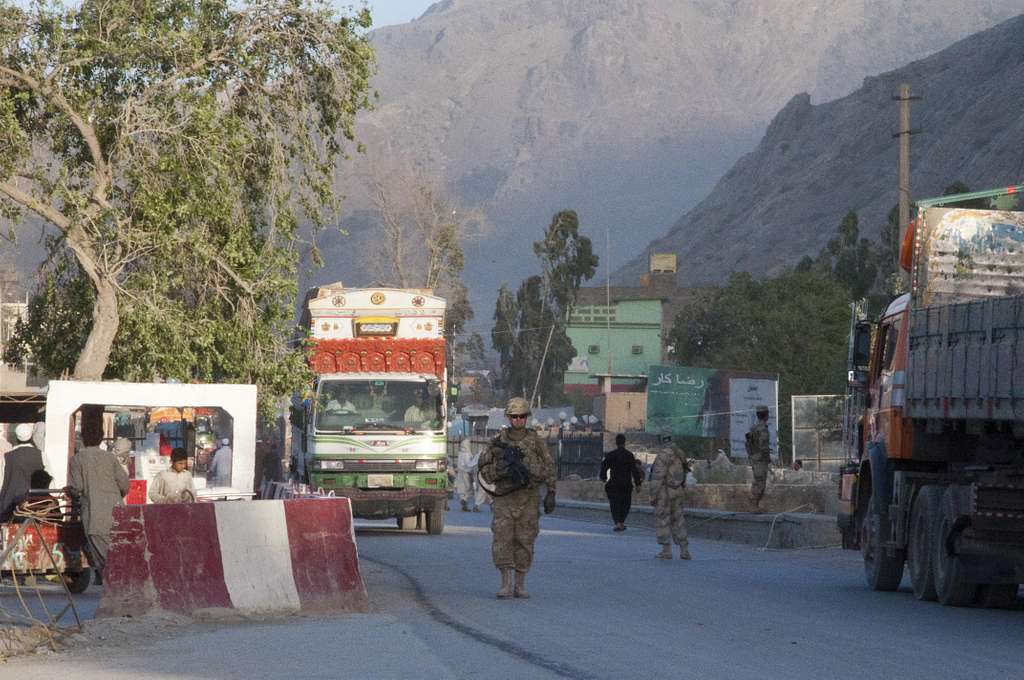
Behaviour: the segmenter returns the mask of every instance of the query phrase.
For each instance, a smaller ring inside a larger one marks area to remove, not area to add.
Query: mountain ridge
[[[771,274],[796,263],[803,255],[815,255],[833,235],[844,214],[851,209],[859,213],[862,233],[876,239],[888,212],[898,200],[897,177],[898,146],[892,135],[897,125],[897,107],[892,99],[904,81],[924,98],[912,105],[912,127],[922,131],[911,139],[911,198],[938,195],[953,182],[962,181],[974,189],[1015,184],[1024,176],[1024,159],[1012,150],[1024,131],[1024,118],[1017,112],[1024,87],[1024,19],[1024,14],[959,42],[934,55],[880,75],[865,78],[861,88],[840,100],[814,105],[807,94],[795,95],[775,116],[757,147],[737,161],[702,202],[682,215],[664,235],[648,244],[648,250],[679,254],[680,282],[688,286],[720,282],[733,271],[749,271],[757,275]],[[643,254],[616,272],[616,280],[631,281],[646,268]]]

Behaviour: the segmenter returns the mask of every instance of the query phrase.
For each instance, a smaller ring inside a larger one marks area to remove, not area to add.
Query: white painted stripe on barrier
[[[286,518],[282,501],[215,502],[218,533],[226,585],[235,609],[253,611],[268,610],[283,611],[300,609],[300,602],[294,581]]]

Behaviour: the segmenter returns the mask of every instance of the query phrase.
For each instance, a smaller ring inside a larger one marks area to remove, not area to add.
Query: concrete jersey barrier
[[[98,616],[136,616],[155,609],[190,615],[201,610],[233,610],[241,614],[280,614],[300,612],[367,611],[368,599],[359,569],[350,501],[345,498],[128,506],[115,509],[115,521],[104,579],[104,589],[98,611]]]

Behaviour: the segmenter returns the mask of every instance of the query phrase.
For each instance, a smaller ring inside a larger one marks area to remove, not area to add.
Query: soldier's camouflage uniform
[[[509,436],[510,430],[506,428],[492,440],[492,444],[481,454],[478,465],[479,475],[486,484],[487,488],[495,491],[492,501],[492,558],[497,569],[513,569],[521,573],[527,572],[532,564],[535,540],[539,532],[540,485],[546,483],[549,495],[555,495],[556,473],[546,445],[533,429],[525,429],[523,438],[516,440]],[[493,444],[500,441],[505,444],[518,446],[523,452],[523,462],[529,472],[529,482],[526,486],[507,493],[510,488],[510,480],[497,478],[498,464],[505,451]]]
[[[685,521],[683,503],[686,478],[688,470],[685,459],[679,450],[661,451],[657,456],[652,469],[649,485],[649,492],[654,508],[657,542],[663,546],[669,546],[673,541],[683,549],[688,547],[688,538]]]
[[[771,459],[770,436],[767,421],[759,419],[747,434],[746,439],[748,458],[752,468],[753,478],[751,489],[751,498],[756,505],[764,495]]]

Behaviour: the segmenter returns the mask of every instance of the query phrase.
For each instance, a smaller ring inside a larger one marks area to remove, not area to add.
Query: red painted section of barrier
[[[300,499],[283,501],[290,549],[293,577],[303,611],[322,611],[344,609],[363,611],[368,610],[368,598],[359,570],[358,555],[353,533],[351,503],[346,497],[325,499]]]
[[[154,586],[158,594],[161,608],[170,611],[189,613],[197,609],[233,606],[225,581],[214,505],[207,503],[192,503],[169,505],[149,505],[144,508],[146,538],[150,552],[149,564]]]
[[[213,504],[180,504],[171,505],[126,506],[114,509],[115,520],[104,578],[104,589],[98,611],[99,616],[124,616],[139,615],[151,609],[161,609],[188,614],[198,609],[232,607],[225,583]]]

